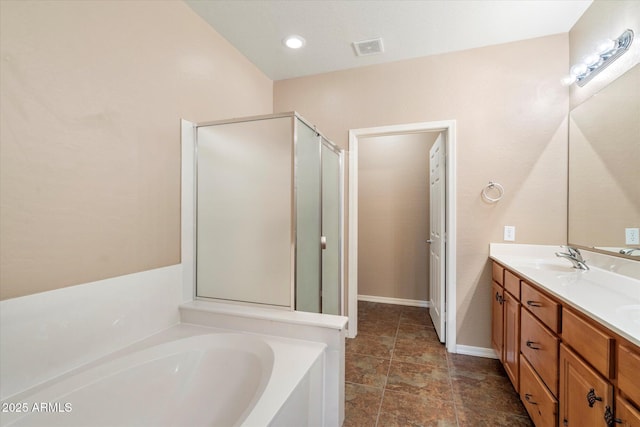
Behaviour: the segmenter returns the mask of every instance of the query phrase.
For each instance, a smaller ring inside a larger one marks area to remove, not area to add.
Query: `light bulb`
[[[604,39],[599,42],[596,48],[596,52],[600,54],[602,54],[608,52],[616,47],[616,43],[614,40],[608,39]]]
[[[588,66],[583,63],[579,63],[571,67],[570,72],[573,76],[579,76],[583,74],[587,71],[587,67]]]
[[[287,37],[283,40],[284,45],[292,49],[298,49],[304,46],[305,44],[305,39],[300,36],[296,35],[292,35]]]
[[[584,58],[583,63],[584,63],[588,66],[592,66],[598,63],[601,59],[600,55],[596,53],[592,53]]]

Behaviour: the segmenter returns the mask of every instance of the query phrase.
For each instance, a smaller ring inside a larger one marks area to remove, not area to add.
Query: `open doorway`
[[[365,139],[375,137],[421,133],[442,134],[441,143],[442,160],[444,168],[442,195],[443,204],[442,211],[443,228],[447,231],[441,235],[443,252],[439,256],[442,263],[443,284],[442,307],[438,314],[442,316],[442,333],[448,351],[455,352],[456,347],[455,288],[456,279],[455,258],[455,145],[455,120],[446,121],[418,123],[351,130],[349,134],[349,278],[348,301],[350,322],[347,333],[348,337],[355,337],[357,333],[358,268],[358,184],[359,146]],[[433,240],[430,235],[428,240]]]

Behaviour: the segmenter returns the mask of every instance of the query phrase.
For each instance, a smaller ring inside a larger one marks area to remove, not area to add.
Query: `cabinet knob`
[[[529,307],[542,307],[542,303],[535,301],[531,300],[527,300],[526,303]]]
[[[595,391],[593,388],[587,393],[586,397],[589,405],[589,407],[593,407],[596,401],[602,401],[602,398],[597,396],[595,393]]]
[[[604,416],[605,421],[608,427],[614,427],[615,424],[622,424],[623,422],[622,420],[613,416],[613,413],[610,406],[608,404],[605,409]]]

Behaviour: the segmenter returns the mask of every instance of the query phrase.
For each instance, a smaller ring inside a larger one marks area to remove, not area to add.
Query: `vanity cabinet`
[[[543,287],[533,283],[494,261],[493,266],[492,343],[533,422],[537,427],[558,426],[591,427],[640,426],[640,348],[567,303],[544,291]]]

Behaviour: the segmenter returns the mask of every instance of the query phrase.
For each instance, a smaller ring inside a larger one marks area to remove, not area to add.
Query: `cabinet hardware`
[[[532,400],[532,395],[527,393],[525,395],[525,400],[529,403],[534,405],[538,405],[538,403]]]
[[[537,350],[541,349],[541,347],[536,346],[534,341],[527,340],[526,342],[526,346],[532,349]]]
[[[610,406],[608,405],[607,404],[604,414],[604,418],[606,423],[608,427],[613,427],[615,423],[619,424],[621,424],[624,422],[619,418],[615,418],[612,411]]]
[[[563,424],[564,426],[568,426],[568,421],[567,419],[563,419]]]
[[[529,307],[541,307],[543,306],[542,303],[535,301],[531,300],[527,300],[526,302]]]
[[[589,405],[589,407],[593,407],[596,401],[602,401],[602,398],[597,396],[595,393],[595,391],[593,388],[587,393],[586,397]]]
[[[500,295],[499,297],[499,292],[496,292],[495,298],[497,302],[498,300],[499,302]]]

